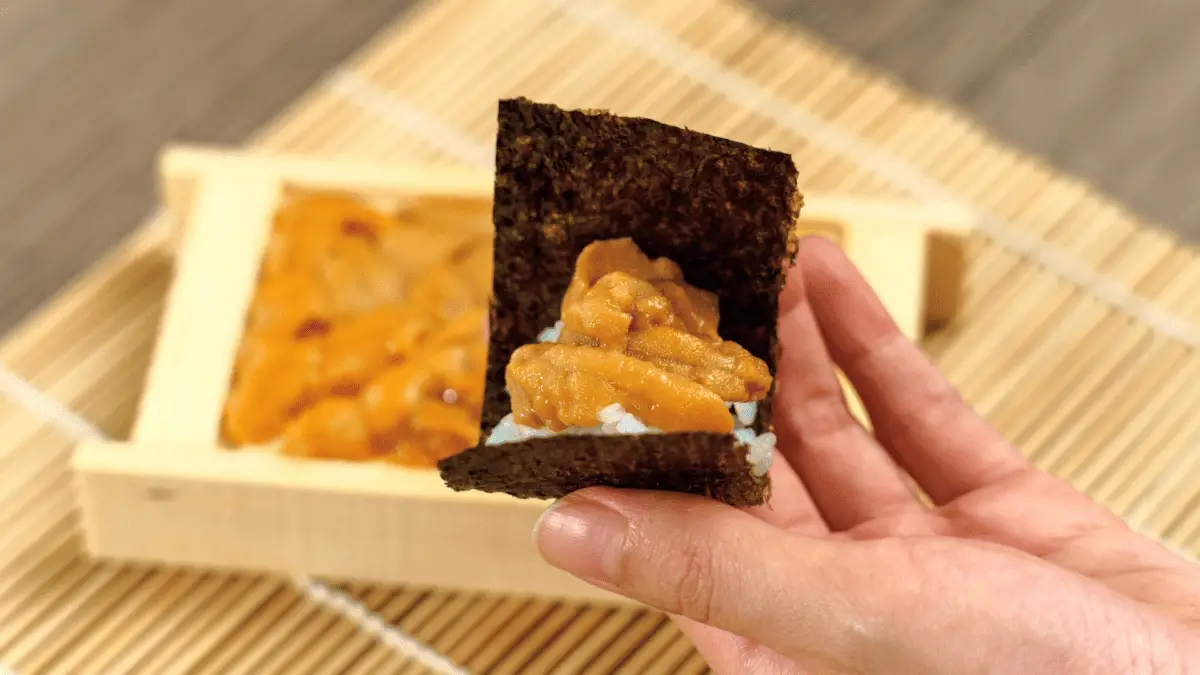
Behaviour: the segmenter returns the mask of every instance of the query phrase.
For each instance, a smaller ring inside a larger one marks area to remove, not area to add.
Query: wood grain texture
[[[549,502],[475,492],[451,493],[434,471],[406,469],[375,463],[300,461],[270,452],[232,452],[201,444],[139,442],[135,444],[89,443],[82,445],[72,460],[79,487],[82,523],[88,554],[105,561],[192,567],[211,571],[274,574],[305,573],[331,580],[389,586],[405,585],[477,592],[519,594],[577,601],[629,602],[557,570],[543,561],[529,539],[535,523]]]

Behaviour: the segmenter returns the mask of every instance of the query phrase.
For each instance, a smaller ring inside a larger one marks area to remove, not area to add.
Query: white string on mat
[[[326,81],[330,90],[357,104],[395,127],[420,136],[432,143],[441,151],[459,161],[472,165],[487,167],[494,167],[494,151],[476,142],[424,110],[392,95],[378,88],[362,77],[344,68],[334,69]]]
[[[771,92],[747,77],[692,49],[683,42],[607,2],[592,0],[543,0],[642,50],[646,54],[736,103],[768,118],[814,144],[854,161],[865,169],[925,201],[954,205],[977,214],[976,228],[1001,246],[1085,290],[1112,307],[1163,335],[1192,348],[1200,348],[1200,328],[1186,318],[1172,314],[1133,292],[1124,284],[1098,273],[1084,262],[1051,247],[1044,241],[1016,230],[1011,223],[962,200],[917,168],[866,140]]]
[[[347,594],[324,583],[302,574],[290,576],[291,581],[309,600],[334,612],[389,648],[442,675],[470,675],[468,671],[459,666],[419,639],[391,625],[381,616]],[[96,426],[7,368],[0,366],[0,394],[76,441],[106,440],[107,436]],[[18,675],[13,671],[0,664],[0,675]]]
[[[378,613],[373,612],[362,603],[341,591],[305,576],[297,576],[292,579],[312,601],[331,609],[369,634],[378,638],[385,646],[414,660],[424,666],[444,675],[470,675],[467,671],[419,639],[392,626]]]
[[[52,397],[38,389],[25,379],[6,368],[0,367],[0,389],[9,399],[33,413],[37,417],[75,440],[87,440],[102,439],[106,436],[100,429]]]

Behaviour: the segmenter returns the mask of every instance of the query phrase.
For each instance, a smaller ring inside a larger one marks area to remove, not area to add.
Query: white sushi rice
[[[516,423],[511,413],[502,418],[488,437],[486,445],[494,445],[559,435],[632,435],[662,433],[659,429],[648,426],[634,415],[624,410],[620,404],[611,404],[597,413],[599,424],[592,427],[569,427],[557,432],[548,429],[524,426]],[[776,435],[770,432],[758,434],[751,428],[742,424],[743,418],[735,418],[735,428],[732,433],[737,442],[747,447],[747,458],[753,475],[760,477],[767,473],[772,463],[776,441]],[[754,423],[752,417],[748,423]]]
[[[751,402],[745,403],[741,402],[737,402],[732,404],[737,421],[744,427],[752,425],[757,416],[757,402]]]
[[[519,441],[556,435],[605,435],[628,434],[661,433],[661,431],[647,426],[630,413],[626,412],[620,404],[613,404],[604,408],[597,413],[599,424],[593,427],[569,427],[561,431],[556,432],[544,428],[528,427],[515,423],[511,413],[503,418],[492,431],[487,441],[488,445]]]
[[[564,322],[560,320],[553,327],[542,330],[537,337],[538,341],[543,343],[550,342],[557,342],[564,326]]]
[[[511,413],[503,418],[492,431],[487,440],[487,446],[559,435],[631,435],[663,432],[647,425],[619,404],[615,403],[597,412],[598,425],[591,427],[570,427],[558,432],[543,428],[526,427],[515,422]],[[753,476],[760,477],[766,475],[772,463],[777,440],[774,433],[757,434],[751,427],[757,417],[757,402],[745,403],[727,403],[734,418],[733,434],[737,442],[747,447],[747,457]],[[557,342],[564,324],[560,320],[553,327],[543,330],[538,336],[539,342]]]

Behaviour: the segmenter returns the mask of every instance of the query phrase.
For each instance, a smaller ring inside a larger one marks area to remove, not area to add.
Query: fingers
[[[723,675],[792,675],[800,670],[797,663],[755,641],[683,617],[673,616],[672,620],[691,641],[713,672]]]
[[[1067,481],[1043,472],[1031,471],[1017,474],[999,483],[961,498],[937,510],[937,516],[951,526],[944,532],[952,536],[983,540],[1023,551],[1041,558],[1051,559],[1055,553],[1097,532],[1131,532],[1125,522],[1115,514],[1078,491]]]
[[[769,502],[763,506],[748,507],[743,510],[759,519],[787,532],[806,535],[819,535],[828,533],[829,529],[809,493],[794,470],[784,458],[777,458],[772,464],[768,474],[770,480],[771,492]]]
[[[861,522],[898,509],[919,506],[894,461],[880,449],[849,413],[804,288],[805,281],[799,268],[793,268],[781,300],[778,334],[782,346],[777,375],[777,397],[774,405],[776,430],[779,438],[778,450],[794,468],[829,527],[836,531],[850,528]]]
[[[535,536],[543,556],[551,564],[595,584],[674,615],[754,640],[808,666],[855,656],[863,628],[864,614],[854,607],[851,596],[873,596],[861,588],[862,571],[870,568],[857,560],[861,556],[841,550],[849,544],[788,536],[743,512],[710,499],[669,493],[593,488],[579,491],[562,499],[543,516]],[[699,631],[707,647],[714,652],[731,649],[712,632]]]
[[[672,616],[673,620],[692,642],[714,672],[724,675],[786,675],[798,671],[794,662],[752,640],[679,616]],[[741,509],[747,513],[783,531],[808,536],[828,535],[829,529],[797,474],[782,457],[772,463],[769,473],[771,484],[770,502],[766,505]]]
[[[1081,672],[1113,672],[1118,662],[1128,664],[1129,646],[1155,640],[1154,650],[1191,644],[1195,639],[1178,624],[1091,580],[1029,555],[1002,547],[948,537],[902,537],[868,541],[843,541],[787,535],[741,511],[707,498],[659,492],[589,488],[565,497],[546,513],[535,532],[539,548],[547,562],[592,583],[681,618],[718,665],[740,661],[769,668],[781,665],[771,651],[815,675],[828,673],[1059,672],[1067,662]],[[1062,611],[1031,612],[1030,607],[1052,607]],[[697,630],[699,623],[724,632]]]
[[[940,504],[1029,467],[1029,462],[983,419],[970,409],[929,359],[901,333],[869,285],[835,244],[813,237],[802,242],[797,262],[804,270],[807,296],[834,359],[852,382],[870,416],[877,437],[934,501]]]

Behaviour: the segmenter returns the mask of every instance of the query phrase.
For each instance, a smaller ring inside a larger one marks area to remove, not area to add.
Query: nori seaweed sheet
[[[775,375],[778,350],[776,335],[779,296],[795,252],[795,222],[803,201],[797,189],[797,172],[791,156],[643,118],[622,117],[599,111],[566,110],[520,98],[499,101],[493,217],[495,227],[493,292],[487,376],[479,446],[439,462],[440,475],[451,488],[505,492],[520,497],[553,498],[592,484],[705,493],[734,505],[762,504],[767,481],[752,478],[743,451],[728,434],[680,433],[637,436],[561,436],[493,446],[482,445],[493,427],[510,411],[504,372],[513,350],[537,341],[537,334],[560,318],[561,303],[582,248],[597,240],[631,237],[650,258],[666,256],[681,266],[687,282],[718,294],[721,334],[764,360]],[[772,393],[760,403],[755,428],[758,433],[772,430]]]
[[[737,506],[762,505],[769,486],[767,480],[753,477],[745,450],[736,448],[731,434],[690,432],[686,433],[601,436],[581,435],[560,436],[473,448],[439,463],[443,479],[453,489],[504,493],[521,498],[558,498],[582,488],[601,485],[622,488],[667,490],[707,496]]]

